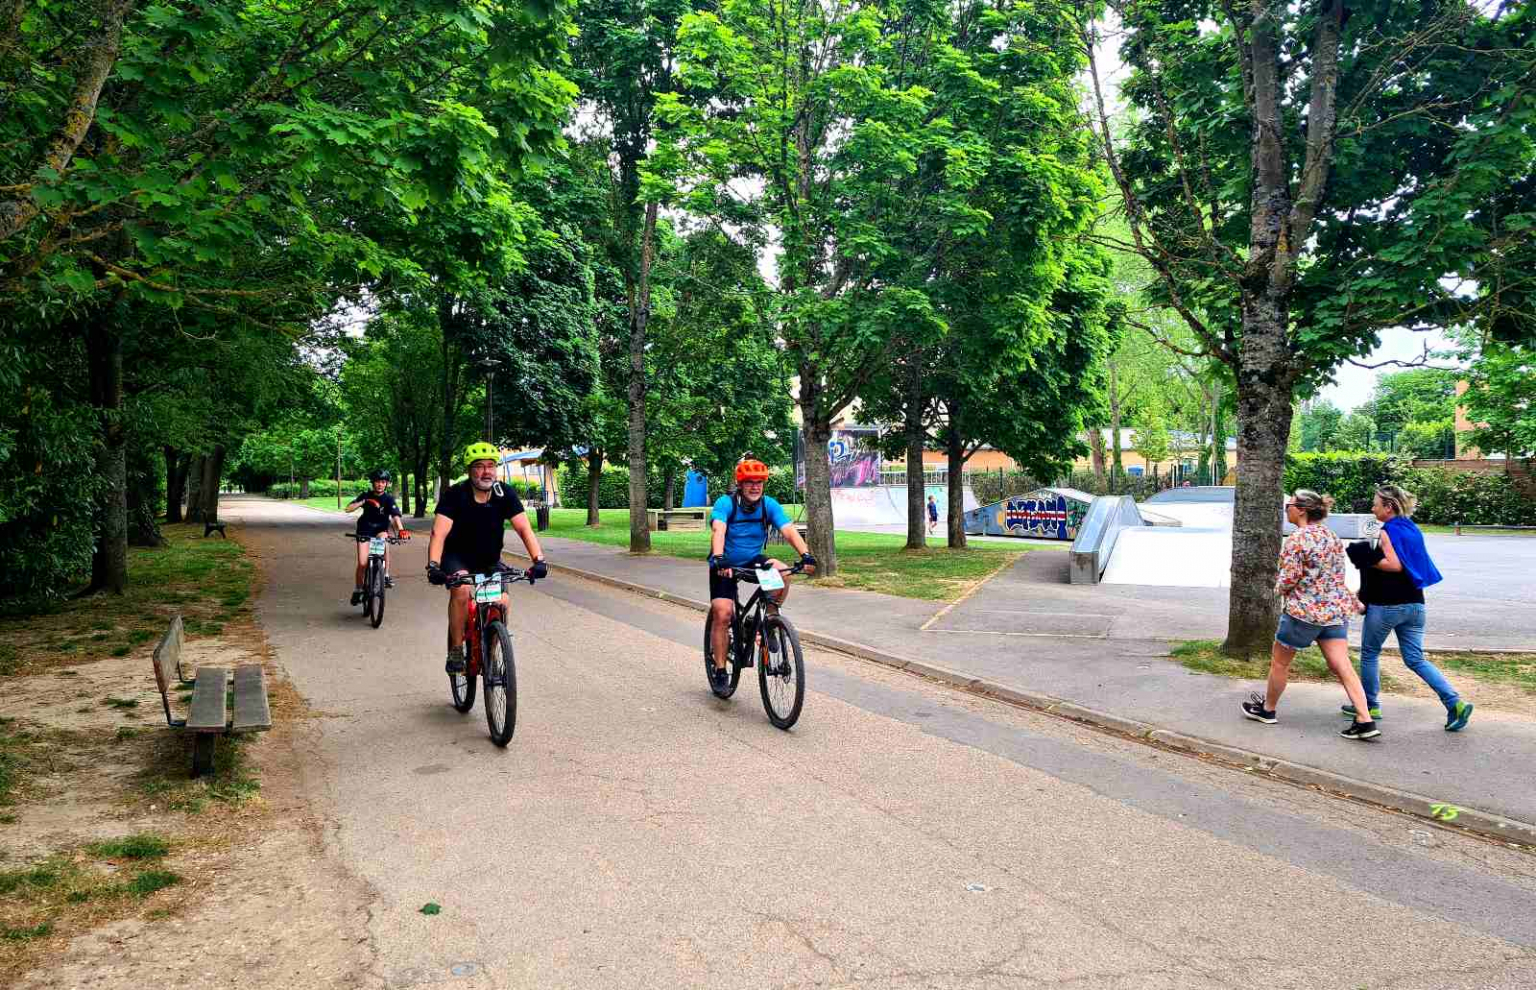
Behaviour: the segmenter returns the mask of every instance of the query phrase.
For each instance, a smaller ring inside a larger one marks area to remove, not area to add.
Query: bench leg
[[[196,778],[212,771],[213,767],[215,746],[218,735],[211,733],[199,733],[194,736],[194,747],[192,776]]]

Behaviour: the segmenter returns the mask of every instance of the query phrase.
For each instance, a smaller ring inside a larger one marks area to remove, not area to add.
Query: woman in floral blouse
[[[1277,722],[1276,707],[1287,682],[1290,667],[1297,651],[1316,643],[1333,673],[1341,680],[1357,715],[1352,725],[1341,733],[1345,738],[1363,740],[1377,737],[1381,733],[1369,716],[1361,681],[1349,659],[1347,641],[1349,617],[1362,611],[1357,598],[1346,586],[1345,552],[1341,541],[1324,523],[1334,499],[1302,488],[1285,502],[1285,518],[1298,528],[1285,539],[1281,550],[1276,591],[1283,599],[1283,611],[1273,646],[1265,696],[1255,693],[1241,706],[1246,717],[1269,725]]]

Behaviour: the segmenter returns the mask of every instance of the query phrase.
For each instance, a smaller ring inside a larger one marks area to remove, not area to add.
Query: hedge
[[[604,466],[599,483],[599,508],[620,509],[629,507],[629,473],[626,466]],[[584,508],[587,504],[589,487],[587,470],[584,464],[560,466],[558,475],[562,505],[568,508]],[[800,502],[790,467],[772,468],[764,492],[784,504]],[[647,499],[649,508],[662,508],[664,483],[659,471],[651,471],[648,478]],[[712,500],[728,492],[734,484],[733,478],[709,478],[709,492]],[[685,477],[678,475],[675,495],[677,503],[681,504]]]
[[[1334,452],[1288,455],[1283,484],[1287,493],[1305,487],[1334,497],[1337,512],[1368,512],[1377,486],[1394,483],[1417,496],[1420,502],[1413,518],[1427,524],[1512,525],[1536,525],[1536,500],[1523,495],[1505,473],[1473,473],[1433,467],[1415,468],[1406,460],[1387,454]]]
[[[270,484],[266,493],[269,497],[282,499],[299,498],[302,483],[283,481]],[[309,482],[309,498],[328,497],[334,498],[337,494],[337,482],[333,479],[314,479]],[[341,491],[344,496],[352,496],[368,488],[370,482],[364,480],[342,480]]]

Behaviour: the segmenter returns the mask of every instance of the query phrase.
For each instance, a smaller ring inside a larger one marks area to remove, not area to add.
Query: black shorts
[[[453,553],[445,551],[440,565],[443,573],[451,575],[459,571],[466,571],[471,574],[488,574],[493,572],[500,561],[499,549],[493,557],[466,557]]]
[[[390,527],[387,521],[381,525],[366,525],[359,519],[356,531],[356,535],[364,537],[371,537],[380,535],[388,532]]]
[[[738,589],[739,579],[735,577],[725,578],[711,568],[709,574],[710,599],[727,598],[733,600],[738,600]],[[765,555],[760,554],[742,569],[765,566],[769,558]]]

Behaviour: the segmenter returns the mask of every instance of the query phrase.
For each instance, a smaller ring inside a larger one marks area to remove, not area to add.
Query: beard
[[[496,482],[495,477],[485,478],[477,475],[471,477],[472,485],[478,490],[483,492],[492,490]]]

